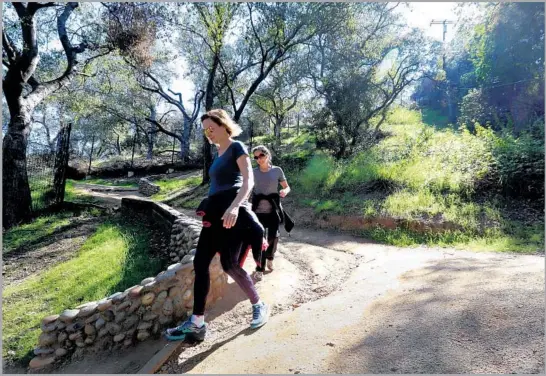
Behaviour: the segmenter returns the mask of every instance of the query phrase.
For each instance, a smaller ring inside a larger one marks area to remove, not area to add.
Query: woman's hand
[[[286,197],[287,194],[290,193],[291,190],[286,180],[281,182],[280,183],[283,189],[282,188],[279,192],[279,196],[282,198]]]
[[[222,217],[223,223],[224,228],[228,228],[227,229],[231,228],[236,224],[238,216],[239,211],[239,207],[238,206],[236,207],[229,207],[226,211]]]

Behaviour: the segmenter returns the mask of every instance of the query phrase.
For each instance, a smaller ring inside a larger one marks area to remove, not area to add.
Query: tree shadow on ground
[[[9,235],[9,238],[4,240],[9,245],[10,239],[13,238],[27,237],[27,235],[34,236],[35,238],[23,243],[4,252],[2,256],[3,260],[6,261],[15,260],[39,248],[46,247],[56,242],[60,239],[69,237],[71,238],[90,235],[97,226],[84,226],[88,224],[95,225],[100,222],[100,218],[87,218],[85,219],[71,219],[70,223],[59,227],[50,232],[46,232],[45,230],[37,229],[26,230],[22,229],[13,229]],[[30,230],[34,235],[27,234]]]
[[[249,300],[241,288],[234,282],[230,282],[226,287],[224,291],[222,299],[215,302],[211,309],[206,313],[207,321],[212,321],[224,313],[232,311],[235,307],[237,305],[241,302]]]
[[[334,361],[336,373],[484,373],[544,373],[544,313],[545,303],[543,266],[524,265],[515,258],[509,264],[490,261],[457,259],[437,261],[425,268],[411,271],[402,276],[402,288],[375,302],[369,309],[370,320],[356,330],[361,332],[363,340],[337,355]]]
[[[226,344],[234,340],[241,335],[250,335],[256,331],[255,329],[245,328],[236,333],[232,336],[228,338],[223,341],[215,343],[207,350],[203,352],[197,354],[189,358],[182,363],[177,366],[177,373],[186,373],[191,371],[195,367],[203,361],[209,356]]]

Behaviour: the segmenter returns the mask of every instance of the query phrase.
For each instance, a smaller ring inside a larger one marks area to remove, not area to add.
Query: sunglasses
[[[266,156],[266,155],[262,153],[262,154],[257,155],[259,156],[254,156],[254,159],[257,160]]]

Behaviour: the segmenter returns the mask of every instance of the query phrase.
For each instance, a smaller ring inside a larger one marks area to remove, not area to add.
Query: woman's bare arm
[[[291,190],[286,180],[281,182],[280,181],[280,185],[284,188],[279,192],[280,197],[285,197]]]

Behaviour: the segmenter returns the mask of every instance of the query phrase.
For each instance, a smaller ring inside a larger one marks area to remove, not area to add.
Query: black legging
[[[258,213],[257,216],[260,222],[266,230],[268,235],[267,238],[269,245],[265,252],[255,252],[253,246],[253,257],[257,264],[256,271],[265,271],[266,259],[273,260],[276,252],[279,238],[279,219],[275,211],[271,213]],[[247,239],[243,244],[242,251],[239,257],[239,262],[241,262],[245,252],[244,252],[248,246],[249,242]]]
[[[266,214],[258,213],[257,216],[261,224],[267,229],[268,239],[269,246],[265,253],[265,258],[273,261],[277,246],[279,235],[279,219],[276,213],[272,212]]]
[[[247,235],[248,230],[234,228],[226,229],[217,223],[211,227],[203,227],[200,234],[194,261],[195,276],[194,291],[194,298],[193,315],[204,315],[207,296],[210,288],[210,280],[209,267],[215,254],[219,251],[222,268],[241,288],[245,292],[252,304],[256,304],[259,300],[259,296],[249,275],[240,267],[238,262],[241,251],[243,237]]]

